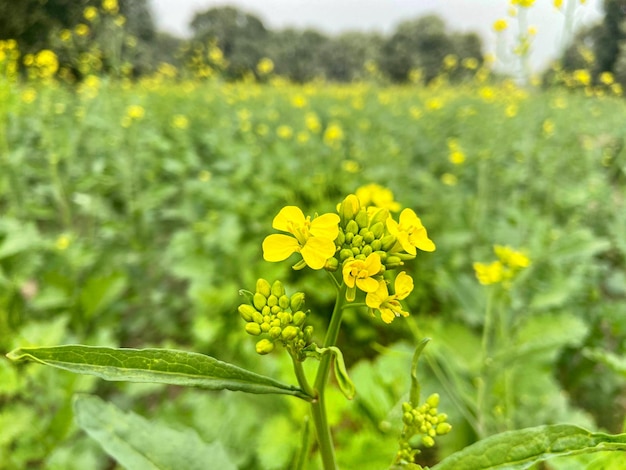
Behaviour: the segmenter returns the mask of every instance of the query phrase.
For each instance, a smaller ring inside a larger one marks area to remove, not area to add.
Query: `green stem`
[[[330,429],[328,424],[327,415],[325,404],[325,387],[327,383],[329,374],[332,354],[325,354],[322,358],[318,369],[314,387],[316,395],[316,400],[311,403],[311,410],[316,429],[317,437],[324,470],[333,470],[337,469],[333,444]],[[328,328],[323,346],[325,348],[333,346],[336,344],[342,317],[342,307],[346,301],[345,298],[346,286],[342,283],[338,289],[336,301]]]
[[[491,287],[488,294],[482,336],[481,359],[481,372],[477,386],[477,412],[479,436],[484,439],[488,434],[485,422],[487,403],[488,391],[491,386],[491,348],[493,341],[494,330],[493,325],[493,298],[496,292]]]
[[[314,397],[315,393],[311,387],[307,379],[302,366],[302,362],[297,360],[297,358],[289,351],[290,356],[291,356],[295,374],[299,385],[302,390],[303,390],[305,394],[309,395],[310,397]]]

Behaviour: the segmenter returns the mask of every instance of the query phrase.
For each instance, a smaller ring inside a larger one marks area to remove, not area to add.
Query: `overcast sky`
[[[229,1],[211,0],[150,0],[157,25],[161,29],[183,37],[189,34],[188,26],[195,12],[200,12],[216,6],[233,5],[260,18],[269,29],[281,29],[286,27],[313,28],[328,34],[334,34],[346,31],[377,31],[383,33],[391,33],[399,22],[432,13],[440,15],[446,22],[450,30],[467,32],[474,31],[482,36],[486,52],[493,52],[495,35],[490,27],[496,19],[507,17],[508,1],[504,0],[233,0]],[[557,50],[563,26],[563,15],[553,7],[553,0],[536,0],[535,4],[529,11],[529,24],[537,28],[537,34],[532,56],[535,67],[543,67]],[[574,23],[579,26],[596,22],[600,17],[602,0],[587,0],[585,4],[577,7]],[[512,23],[509,32],[511,36],[516,30]]]

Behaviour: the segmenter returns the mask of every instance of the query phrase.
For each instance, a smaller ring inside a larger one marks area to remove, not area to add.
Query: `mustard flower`
[[[391,234],[396,236],[399,243],[404,251],[412,255],[416,255],[416,247],[423,251],[431,252],[436,250],[435,244],[429,238],[426,230],[421,221],[413,210],[406,208],[400,214],[398,223],[390,217],[386,222],[388,230]]]
[[[356,191],[356,196],[363,206],[368,206],[372,205],[381,208],[385,208],[391,211],[396,212],[401,209],[401,205],[394,200],[394,196],[391,190],[375,183],[372,183],[367,185],[359,187]]]
[[[500,32],[506,30],[508,26],[507,20],[503,19],[497,19],[493,24],[493,28],[496,32]]]
[[[530,265],[530,259],[524,253],[517,251],[512,248],[508,246],[494,245],[494,251],[497,256],[502,263],[514,269],[525,268]]]
[[[378,280],[374,278],[382,270],[382,265],[380,255],[376,253],[371,253],[365,260],[357,259],[351,259],[346,261],[342,269],[343,279],[348,288],[346,292],[346,298],[349,302],[354,301],[357,287],[364,292],[368,293],[377,291],[378,287]]]
[[[334,255],[336,249],[334,241],[339,232],[338,224],[340,219],[337,214],[324,214],[311,220],[310,216],[305,217],[302,211],[297,206],[285,206],[273,220],[272,227],[278,230],[289,233],[292,235],[274,234],[267,236],[263,242],[263,256],[266,261],[275,262],[281,261],[286,259],[295,252],[301,253],[304,263],[313,269],[322,269],[325,265],[327,260]],[[294,268],[304,267],[303,263],[298,263]]]
[[[477,278],[480,284],[487,285],[501,283],[505,278],[505,272],[503,264],[499,261],[495,261],[488,264],[486,263],[474,262],[473,266]]]
[[[379,310],[381,314],[381,319],[388,324],[392,322],[395,317],[408,316],[408,313],[402,310],[402,307],[399,301],[405,299],[412,292],[414,285],[411,277],[403,271],[398,274],[394,282],[395,294],[389,294],[387,284],[384,280],[380,280],[378,284],[378,288],[375,292],[371,292],[366,295],[366,304],[372,310]]]

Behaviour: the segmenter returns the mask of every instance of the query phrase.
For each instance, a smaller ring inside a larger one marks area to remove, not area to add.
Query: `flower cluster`
[[[402,408],[403,414],[402,418],[403,422],[403,429],[400,441],[400,447],[396,457],[396,462],[413,462],[415,455],[420,452],[410,444],[414,436],[421,436],[421,444],[426,447],[432,447],[435,443],[434,437],[449,433],[452,427],[447,421],[447,415],[444,413],[439,413],[437,409],[439,402],[439,395],[435,393],[428,397],[425,403],[416,407],[409,402],[403,403]]]
[[[530,260],[524,253],[517,251],[510,247],[499,245],[494,245],[494,252],[498,258],[498,260],[488,263],[475,262],[473,265],[477,279],[481,284],[486,285],[502,283],[507,287],[517,274],[523,269],[530,265]]]
[[[358,291],[365,294],[365,302],[373,315],[378,310],[383,321],[389,324],[396,317],[409,315],[402,310],[400,301],[406,298],[413,289],[413,279],[403,270],[394,281],[394,293],[390,294],[388,285],[389,275],[384,274],[403,265],[405,261],[416,257],[417,249],[429,252],[435,250],[435,246],[418,216],[410,209],[403,209],[396,221],[391,215],[390,210],[400,210],[399,204],[394,201],[391,191],[376,185],[369,185],[348,196],[337,206],[337,214],[330,213],[308,217],[296,206],[286,206],[274,219],[272,227],[286,233],[269,235],[263,242],[263,258],[268,261],[281,261],[298,252],[303,258],[294,265],[294,269],[301,269],[307,266],[316,270],[325,269],[331,272],[340,271],[339,283],[345,285],[347,302],[355,302]]]
[[[308,313],[302,310],[304,303],[304,294],[300,292],[287,296],[281,282],[277,280],[271,286],[266,279],[259,279],[256,284],[256,293],[250,293],[251,303],[240,304],[238,310],[242,318],[247,322],[245,328],[246,332],[253,336],[266,336],[256,343],[256,352],[262,355],[270,353],[274,350],[276,343],[282,344],[294,357],[299,357],[301,350],[311,342],[313,326],[304,326]]]

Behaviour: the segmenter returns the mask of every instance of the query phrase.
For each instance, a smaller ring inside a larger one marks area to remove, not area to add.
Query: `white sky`
[[[444,19],[450,30],[466,32],[474,31],[482,35],[485,52],[493,52],[495,48],[495,34],[491,28],[494,21],[500,18],[508,18],[510,26],[508,33],[510,42],[517,30],[516,21],[507,17],[509,1],[505,0],[221,0],[150,0],[151,5],[158,28],[184,37],[189,34],[188,26],[195,12],[201,12],[213,7],[229,4],[255,15],[270,29],[279,29],[287,27],[313,28],[327,34],[333,34],[345,31],[376,31],[387,34],[392,32],[399,22],[435,12]],[[534,68],[542,67],[556,54],[563,29],[564,15],[553,7],[553,0],[536,0],[535,5],[528,10],[528,24],[538,30],[531,57]],[[587,0],[584,5],[578,5],[575,15],[575,27],[596,22],[602,15],[602,0]],[[563,5],[575,0],[564,0]]]

